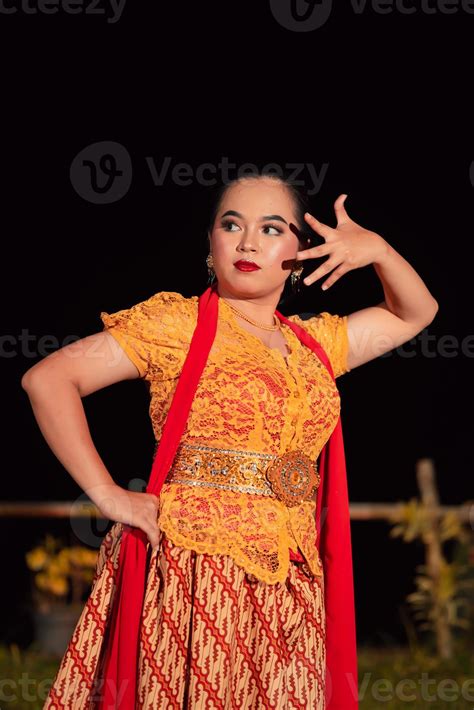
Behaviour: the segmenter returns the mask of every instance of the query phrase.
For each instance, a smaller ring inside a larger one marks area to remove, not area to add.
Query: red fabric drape
[[[323,566],[325,581],[326,634],[326,688],[327,710],[358,710],[357,658],[349,504],[341,421],[340,416],[336,426],[321,453],[319,461],[320,481],[316,509],[317,544]],[[125,525],[121,544],[116,593],[105,652],[103,673],[101,677],[99,710],[135,710],[140,623],[146,581],[147,535],[138,528]],[[173,461],[183,433],[196,389],[205,366],[216,333],[219,297],[214,284],[200,296],[198,304],[198,319],[189,350],[166,420],[146,491],[158,495]],[[302,328],[276,311],[276,315],[293,330],[299,339],[319,357],[334,379],[332,368],[326,354],[320,344]]]
[[[321,452],[318,463],[320,475],[316,509],[317,546],[323,566],[325,582],[326,637],[326,696],[327,710],[358,710],[358,686],[356,632],[349,502],[341,417],[339,417],[335,428]],[[306,331],[277,312],[278,318],[291,327],[302,343],[311,348],[327,368],[334,380],[334,375],[330,362],[322,346]]]

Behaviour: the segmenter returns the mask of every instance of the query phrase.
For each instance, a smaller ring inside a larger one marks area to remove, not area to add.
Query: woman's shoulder
[[[317,329],[329,331],[331,329],[336,329],[344,323],[344,319],[347,319],[347,316],[343,316],[338,314],[334,314],[327,311],[325,311],[318,313],[304,313],[288,316],[288,320],[296,323],[304,327],[305,325],[313,329]]]
[[[196,311],[198,298],[197,296],[193,296],[187,297],[178,292],[172,291],[160,291],[151,295],[151,297],[145,301],[151,309],[161,310],[164,312],[174,313],[191,314]]]
[[[153,303],[165,303],[169,305],[174,305],[178,307],[183,307],[190,306],[199,300],[197,296],[193,296],[187,297],[178,292],[172,291],[159,291],[151,295],[151,296],[148,300]]]
[[[137,338],[145,342],[157,344],[166,341],[189,342],[197,317],[197,297],[187,298],[180,293],[172,291],[158,291],[147,298],[132,305],[113,312],[100,311],[100,315],[104,328],[115,334],[120,331],[130,338]]]
[[[178,292],[172,291],[159,291],[154,293],[148,298],[135,305],[140,306],[144,306],[152,308],[164,308],[180,310],[192,310],[197,303],[198,297],[196,296],[187,297]]]
[[[182,337],[188,341],[197,322],[198,300],[198,296],[193,296],[187,297],[178,292],[172,291],[161,291],[152,295],[150,299],[150,307],[155,323],[160,322],[162,327],[166,326],[169,333],[174,332],[178,340]]]
[[[166,322],[173,323],[177,317],[182,317],[191,316],[196,309],[197,296],[188,298],[178,292],[170,291],[158,291],[145,299],[126,307],[111,313],[101,311],[101,317],[104,323],[110,327],[119,323],[133,323],[144,326],[155,324],[159,322]]]
[[[326,352],[330,360],[336,378],[349,371],[348,362],[349,345],[348,334],[348,315],[335,314],[325,311],[315,314],[309,313],[296,314],[288,317],[288,320],[299,326],[308,332],[323,348]]]
[[[136,365],[142,377],[157,378],[174,373],[180,362],[181,355],[178,356],[178,351],[184,351],[189,345],[196,322],[197,304],[197,297],[187,298],[178,292],[168,291],[159,291],[133,305],[110,313],[101,310],[100,317],[106,330],[114,337]]]

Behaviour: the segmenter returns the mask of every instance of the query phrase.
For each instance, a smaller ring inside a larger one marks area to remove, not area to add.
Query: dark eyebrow
[[[288,225],[288,224],[284,218],[279,215],[268,215],[260,218],[260,221],[273,220],[277,220],[283,222]],[[240,213],[236,211],[232,210],[227,210],[222,216],[222,218],[228,215],[230,215],[238,217],[243,219],[243,215]]]

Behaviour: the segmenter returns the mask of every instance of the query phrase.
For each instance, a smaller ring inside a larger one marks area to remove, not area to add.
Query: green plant
[[[406,597],[420,629],[435,632],[438,642],[438,650],[448,658],[452,652],[451,629],[467,630],[472,628],[472,615],[474,580],[474,541],[472,531],[462,523],[458,515],[450,510],[437,521],[427,506],[412,498],[408,503],[400,504],[399,510],[390,518],[395,524],[390,532],[390,537],[402,537],[406,543],[420,538],[426,546],[426,564],[416,566],[415,581],[416,590]],[[450,540],[454,546],[453,560],[449,561],[442,545]]]

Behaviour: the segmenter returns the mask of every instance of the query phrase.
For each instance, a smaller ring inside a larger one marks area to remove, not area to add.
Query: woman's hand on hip
[[[103,516],[109,519],[141,529],[147,536],[151,545],[154,549],[159,543],[159,528],[158,523],[159,499],[156,495],[143,492],[129,491],[117,485],[99,485],[93,490],[86,491]]]

